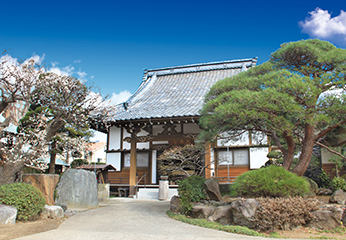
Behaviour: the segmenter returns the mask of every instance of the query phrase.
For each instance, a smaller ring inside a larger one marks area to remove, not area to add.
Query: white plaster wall
[[[121,128],[115,127],[111,127],[109,133],[109,146],[108,144],[109,150],[119,150],[121,146]]]
[[[211,167],[210,165],[211,171],[211,176],[214,177],[215,175],[215,152],[213,148],[210,150],[210,155]]]
[[[200,133],[201,131],[201,130],[197,124],[195,123],[187,123],[189,124],[184,124],[183,129],[184,127],[184,134],[195,133]]]
[[[156,183],[157,175],[157,152],[158,151],[154,150],[152,152],[152,175],[151,173],[152,179],[152,184],[156,184],[157,182]]]
[[[116,171],[121,171],[121,154],[120,152],[118,153],[107,153],[107,164],[112,164],[116,169]]]
[[[142,143],[137,143],[137,148],[140,149],[149,149],[149,142],[146,142]],[[146,136],[149,134],[145,131],[144,130],[140,131],[137,135],[138,136]]]
[[[169,142],[167,141],[154,141],[151,143],[155,145],[162,144],[169,144]]]
[[[330,152],[323,148],[321,150],[321,158],[322,164],[329,164],[334,162],[330,161],[328,160],[331,159],[334,155],[334,154]]]
[[[221,140],[223,139],[217,140],[217,146],[221,147],[224,146],[234,146],[232,147],[239,146],[249,146],[249,136],[248,132],[246,132],[242,134],[240,139],[236,141],[230,140]],[[226,138],[226,133],[225,136]]]
[[[102,160],[99,162],[106,162],[106,156],[105,147],[103,147],[99,149],[98,150],[93,152],[91,162],[97,162],[99,157]]]
[[[163,130],[163,126],[161,125],[154,125],[153,128],[153,135],[157,135],[157,134],[162,132]]]
[[[131,148],[131,144],[125,141],[123,141],[123,150],[130,150]],[[131,137],[130,133],[128,133],[125,129],[123,132],[123,139],[127,137]]]
[[[260,132],[253,131],[252,134],[252,145],[263,145],[268,144],[268,137],[267,135]]]
[[[255,148],[250,148],[250,169],[257,169],[264,165],[269,159],[268,160],[267,155],[269,150],[268,147],[253,147]]]

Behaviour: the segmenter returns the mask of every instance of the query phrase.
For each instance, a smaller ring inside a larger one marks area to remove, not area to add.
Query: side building
[[[196,138],[201,131],[198,123],[205,96],[213,84],[222,79],[233,76],[256,65],[257,58],[187,65],[145,70],[142,82],[136,92],[125,102],[116,106],[106,123],[93,126],[98,130],[108,134],[107,149],[107,164],[112,164],[117,170],[110,178],[119,183],[130,187],[130,194],[134,194],[134,188],[138,180],[145,174],[146,184],[158,184],[157,158],[164,150],[176,145],[194,144]],[[267,161],[268,146],[260,145],[252,140],[252,133],[245,133],[241,141],[223,143],[219,141],[213,145],[206,143],[206,164],[211,164],[212,168],[205,171],[205,178],[217,177],[221,181],[229,181],[234,177],[246,171],[259,168]]]

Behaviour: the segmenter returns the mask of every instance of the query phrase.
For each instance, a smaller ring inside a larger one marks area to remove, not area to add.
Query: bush
[[[306,195],[310,193],[310,187],[308,182],[304,178],[300,177],[293,173],[288,171],[281,167],[273,165],[263,168],[257,170],[249,171],[237,177],[232,188],[236,195],[240,196],[251,197],[283,197],[298,196],[302,196]]]
[[[192,208],[193,204],[191,203],[195,202],[199,202],[201,200],[206,199],[206,197],[203,185],[204,185],[205,180],[203,177],[197,176],[191,176],[187,178],[178,182],[179,187],[178,188],[178,194],[179,192],[181,206],[184,213],[188,213]]]
[[[0,186],[0,204],[10,205],[17,208],[18,212],[17,213],[17,220],[27,221],[28,220],[34,220],[38,218],[39,213],[44,207],[46,203],[46,200],[42,193],[38,188],[33,186],[29,184],[21,183],[11,183],[13,184],[8,184]]]
[[[343,178],[334,177],[332,180],[331,184],[333,188],[334,191],[340,189],[344,191],[346,191],[346,180]]]
[[[261,205],[260,209],[256,212],[255,221],[257,222],[256,227],[261,231],[288,230],[301,225],[305,225],[311,221],[313,217],[311,212],[319,209],[317,199],[305,199],[301,197],[296,197],[292,198],[263,198],[257,199]]]
[[[76,160],[72,161],[71,166],[71,168],[75,168],[85,164],[88,164],[88,161],[85,159],[74,159]]]
[[[317,183],[320,188],[329,188],[331,185],[331,181],[327,173],[325,173],[323,169],[320,167],[316,167],[316,168],[309,166],[304,174],[304,176],[305,176],[313,180]]]

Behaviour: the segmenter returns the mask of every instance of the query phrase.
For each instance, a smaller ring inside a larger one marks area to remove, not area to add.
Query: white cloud
[[[24,61],[24,64],[27,63],[32,60],[37,64],[40,65],[44,59],[45,58],[45,54],[42,55],[42,57],[38,55],[37,55],[34,53],[32,57],[29,58]]]
[[[58,75],[69,76],[67,75],[72,75],[73,73],[74,67],[73,67],[70,65],[62,68],[56,67],[56,64],[55,66],[49,69],[49,71],[54,73]]]
[[[76,60],[72,63],[76,64],[74,63],[81,63],[83,61],[79,60]]]
[[[326,40],[344,45],[346,45],[346,13],[342,9],[339,15],[332,18],[330,13],[326,10],[321,9],[317,7],[315,10],[308,13],[312,16],[306,18],[304,21],[300,21],[299,24],[302,28],[302,32],[307,33],[310,37],[314,37]]]
[[[126,91],[123,91],[117,94],[115,93],[113,93],[110,99],[110,104],[118,104],[126,101],[131,95],[131,94],[128,90],[124,90]]]
[[[87,73],[83,71],[82,72],[80,68],[79,71],[77,73],[80,78],[84,79],[87,74]]]

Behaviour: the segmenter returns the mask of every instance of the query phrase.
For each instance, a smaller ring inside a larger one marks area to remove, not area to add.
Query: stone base
[[[105,202],[109,200],[110,192],[110,185],[108,184],[98,184],[98,196],[99,202]]]

